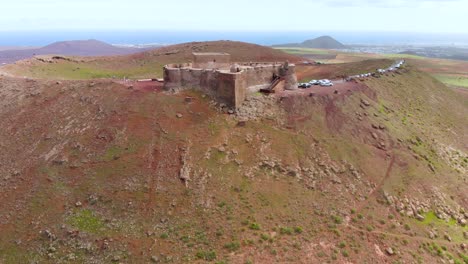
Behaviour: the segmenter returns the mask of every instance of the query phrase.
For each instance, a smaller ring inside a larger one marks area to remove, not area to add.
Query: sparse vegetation
[[[293,229],[289,227],[280,227],[280,234],[291,235],[293,234]]]
[[[261,229],[259,224],[257,223],[251,223],[249,226],[250,229],[253,230],[259,230]]]
[[[212,261],[216,259],[216,252],[212,250],[208,251],[199,251],[196,253],[196,257],[199,259],[205,260],[208,261]]]
[[[335,224],[342,224],[343,220],[340,216],[332,216],[332,218]]]
[[[0,192],[3,196],[1,221],[7,223],[0,237],[0,263],[57,262],[109,262],[156,263],[201,262],[226,263],[243,261],[260,262],[257,255],[275,262],[340,262],[372,262],[375,255],[369,253],[369,245],[378,244],[384,254],[388,244],[395,249],[395,256],[387,259],[404,262],[425,262],[439,257],[458,263],[466,262],[466,256],[459,254],[465,228],[454,219],[439,220],[433,198],[460,216],[463,174],[448,166],[446,160],[439,158],[438,144],[453,145],[454,149],[463,151],[466,122],[466,103],[453,91],[409,65],[403,73],[351,83],[352,92],[326,95],[280,97],[280,114],[273,111],[272,118],[250,120],[239,126],[237,116],[218,112],[218,106],[210,106],[210,98],[194,91],[181,91],[176,94],[163,93],[156,89],[134,87],[130,89],[107,80],[77,81],[59,81],[0,78],[0,116],[0,145],[2,149],[0,172]],[[418,210],[420,221],[411,215],[409,202],[399,211],[399,203],[406,198],[415,206],[428,203],[427,209]],[[189,168],[190,181],[182,182],[179,178],[182,154],[188,152],[184,165]],[[437,238],[417,249],[415,245],[430,240],[428,230],[438,230]],[[363,67],[375,67],[379,61],[357,64]],[[383,193],[390,193],[396,201],[384,200]],[[370,107],[360,106],[362,97],[369,101]],[[265,96],[259,93],[251,100],[262,100]],[[137,58],[119,71],[138,63]],[[467,163],[466,158],[460,154],[459,163]],[[333,69],[334,65],[321,65],[322,69]],[[102,60],[97,60],[95,67],[101,67]],[[378,146],[380,140],[384,141],[386,147]]]
[[[92,211],[88,209],[82,209],[84,210],[79,210],[69,219],[69,223],[80,230],[86,232],[93,233],[97,234],[102,233],[105,227],[104,224],[100,218]]]
[[[235,251],[237,251],[240,247],[240,243],[236,241],[235,241],[228,243],[224,245],[224,248],[232,252]]]

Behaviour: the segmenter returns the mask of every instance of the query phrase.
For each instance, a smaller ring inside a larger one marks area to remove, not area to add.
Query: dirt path
[[[158,166],[158,162],[160,154],[158,149],[156,148],[155,147],[156,140],[154,135],[151,143],[148,147],[148,170],[149,168],[150,172],[148,175],[149,188],[148,193],[148,199],[145,210],[147,213],[151,213],[151,208],[154,208],[155,204],[155,189],[157,181]]]
[[[364,207],[368,205],[370,200],[375,197],[378,191],[382,189],[382,187],[388,178],[389,178],[396,159],[396,157],[392,152],[390,162],[386,170],[386,171],[385,175],[373,190],[367,195],[369,197],[361,203],[356,209],[357,212],[361,212]]]

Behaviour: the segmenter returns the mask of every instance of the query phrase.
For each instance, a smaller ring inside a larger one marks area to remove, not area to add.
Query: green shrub
[[[208,261],[212,261],[216,259],[216,252],[212,250],[208,251],[199,251],[196,253],[196,257],[199,259],[205,260]]]
[[[302,227],[297,226],[295,227],[294,228],[294,232],[298,234],[302,233],[303,231]]]
[[[332,216],[332,220],[333,218],[334,223],[338,224],[342,224],[343,220],[340,216]]]
[[[266,241],[270,239],[270,237],[266,234],[261,234],[261,236],[260,236],[262,240]]]
[[[349,253],[345,250],[344,251],[343,249],[342,254],[344,257],[349,257]]]
[[[240,247],[240,243],[236,241],[232,242],[231,242],[224,245],[224,248],[227,249],[232,252],[235,251],[237,251]]]
[[[280,234],[284,234],[291,235],[293,233],[293,229],[289,227],[280,227]]]
[[[251,223],[249,227],[251,230],[260,230],[261,229],[259,224],[257,223]]]

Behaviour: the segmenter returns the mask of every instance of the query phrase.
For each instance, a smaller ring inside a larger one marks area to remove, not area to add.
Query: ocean
[[[232,31],[160,31],[142,30],[124,31],[118,30],[98,31],[77,30],[73,31],[0,31],[0,46],[43,46],[57,41],[74,40],[95,39],[114,44],[138,45],[139,44],[172,44],[195,41],[226,40],[232,40],[248,42],[264,45],[270,45],[301,42],[307,39],[310,39],[324,35],[328,35],[345,44],[352,45],[356,44],[373,45],[417,45],[440,46],[464,46],[468,47],[468,34],[436,34],[385,32],[326,32],[314,31],[308,32],[304,31],[260,32]]]

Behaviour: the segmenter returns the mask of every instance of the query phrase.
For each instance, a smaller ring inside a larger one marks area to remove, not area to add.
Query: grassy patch
[[[36,254],[29,251],[26,251],[15,246],[13,247],[3,246],[5,245],[0,244],[0,263],[10,264],[23,263],[32,263],[36,262],[32,260],[38,259],[38,255],[37,257]],[[39,262],[38,260],[37,263]]]
[[[449,85],[461,87],[468,87],[468,76],[464,76],[448,75],[434,75],[434,77],[443,83]]]
[[[275,49],[278,49],[282,51],[290,54],[299,55],[326,55],[331,53],[331,51],[327,50],[311,48],[291,47],[278,47]]]
[[[105,226],[103,222],[95,213],[88,209],[85,209],[78,211],[69,219],[68,223],[81,231],[83,231],[95,234],[102,234],[105,229]]]
[[[445,221],[441,219],[437,218],[436,214],[432,211],[430,211],[422,215],[426,218],[422,221],[423,224],[428,225],[433,224],[438,225],[442,225],[455,226],[457,225],[457,221],[456,220],[451,218],[448,222]]]

